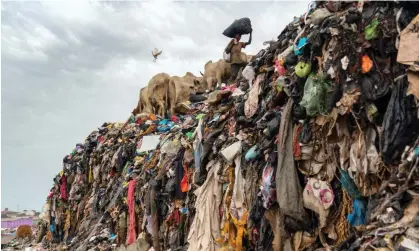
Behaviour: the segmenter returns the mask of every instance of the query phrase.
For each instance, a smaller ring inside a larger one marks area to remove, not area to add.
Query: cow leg
[[[175,111],[176,102],[174,97],[173,99],[171,96],[170,101],[170,105],[169,103],[170,107],[170,115],[174,115]]]
[[[239,69],[240,69],[240,64],[231,64],[231,77],[229,81],[229,84],[234,84],[235,81],[237,77]]]
[[[159,115],[163,117],[165,117],[166,114],[164,101],[160,101],[158,105],[159,107]]]
[[[216,77],[217,82],[217,86],[215,87],[221,87],[222,82],[221,73],[222,72],[217,72]]]
[[[207,78],[206,80],[207,84],[207,90],[213,91],[212,90],[212,80]]]

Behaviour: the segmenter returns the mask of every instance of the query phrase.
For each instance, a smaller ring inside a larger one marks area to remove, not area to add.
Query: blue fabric
[[[256,158],[257,156],[257,150],[256,152],[257,147],[256,145],[254,146],[248,150],[245,156],[246,161],[252,160]]]
[[[170,121],[166,119],[165,119],[161,121],[160,122],[157,129],[158,132],[166,132],[171,130],[175,125],[176,124],[172,121]]]
[[[363,225],[366,223],[366,206],[363,201],[359,199],[355,199],[353,202],[353,212],[347,216],[347,218],[349,222],[352,226],[356,226]]]
[[[200,141],[197,145],[197,149],[195,149],[194,153],[195,169],[199,170],[200,169],[201,159],[201,155],[203,148],[203,146],[201,142]]]
[[[51,216],[50,217],[50,230],[53,234],[54,233],[56,229],[55,224],[55,217]]]
[[[304,46],[308,43],[308,38],[306,37],[301,38],[298,42],[297,47],[296,49],[295,47],[295,55],[297,55],[297,56],[302,54],[302,50]]]
[[[343,187],[345,191],[349,194],[351,198],[356,199],[357,199],[361,198],[361,194],[356,185],[352,179],[349,175],[349,173],[345,170],[341,170],[340,173],[340,179]]]

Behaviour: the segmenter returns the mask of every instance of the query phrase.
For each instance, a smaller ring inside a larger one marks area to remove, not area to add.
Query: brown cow
[[[148,89],[148,85],[140,90],[139,99],[136,109],[134,109],[133,114],[136,115],[140,113],[153,113],[153,110],[149,98]]]
[[[165,117],[167,111],[168,97],[169,87],[171,79],[169,75],[165,73],[159,73],[154,76],[149,82],[147,88],[148,98],[144,98],[145,107],[152,107],[159,116]]]
[[[24,238],[28,237],[31,238],[32,236],[32,230],[31,226],[27,225],[22,225],[18,227],[16,233],[16,237],[19,238]]]
[[[230,78],[231,74],[231,67],[230,63],[229,63],[224,60],[220,59],[220,60],[214,63],[210,61],[205,64],[204,69],[205,69],[204,74],[200,73],[203,77],[201,83],[207,87],[207,90],[213,90],[215,87],[215,85],[220,86],[223,81],[227,81]],[[248,62],[250,62],[253,57],[252,55],[246,55],[243,51],[241,54],[243,61]]]
[[[190,94],[195,94],[199,88],[200,84],[200,79],[195,76],[192,73],[188,72],[183,77],[173,76],[171,79],[169,90],[169,99],[170,113],[173,114],[176,106],[181,103],[188,101]]]
[[[216,62],[209,61],[205,64],[204,69],[204,74],[200,73],[203,77],[202,83],[206,85],[208,91],[209,90],[214,90],[214,89],[216,85],[220,86],[223,80],[224,81],[225,81],[229,79],[231,74],[231,67],[229,63],[228,63],[224,60],[221,59]]]

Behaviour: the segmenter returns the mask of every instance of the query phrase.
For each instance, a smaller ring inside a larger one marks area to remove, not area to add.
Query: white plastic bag
[[[223,54],[223,59],[227,62],[229,62],[231,57],[230,58],[230,53],[226,53],[225,50]]]
[[[248,80],[249,83],[249,87],[252,88],[252,83],[255,76],[255,72],[253,67],[249,65],[247,65],[242,72],[242,76],[247,80]]]
[[[241,151],[242,146],[241,141],[238,141],[225,148],[220,152],[221,154],[227,162],[228,163],[232,163],[234,159]]]

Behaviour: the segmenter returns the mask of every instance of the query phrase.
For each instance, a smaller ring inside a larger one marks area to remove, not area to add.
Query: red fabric
[[[220,89],[222,90],[225,91],[223,90],[227,90],[231,92],[232,92],[236,91],[234,90],[237,89],[237,83],[234,83],[234,84],[227,86],[226,86]]]
[[[181,190],[181,191],[185,193],[189,191],[189,172],[187,166],[187,164],[184,164],[184,175],[182,179],[180,184]]]
[[[175,209],[169,216],[167,219],[167,223],[171,226],[174,225],[175,227],[179,226],[180,222],[180,214],[179,209]]]
[[[179,121],[178,117],[177,117],[173,115],[171,117],[171,121],[175,122],[176,123],[180,122]]]
[[[61,199],[66,200],[67,200],[67,185],[66,176],[62,175],[64,176],[62,176],[60,181],[61,181],[60,187]]]
[[[135,220],[134,201],[134,193],[136,180],[132,180],[129,182],[128,191],[128,195],[127,197],[129,217],[128,236],[126,241],[126,245],[129,245],[136,241],[136,237]]]
[[[298,137],[302,130],[302,126],[300,123],[294,130],[294,156],[296,157],[300,157],[301,155],[301,147],[298,140]]]

